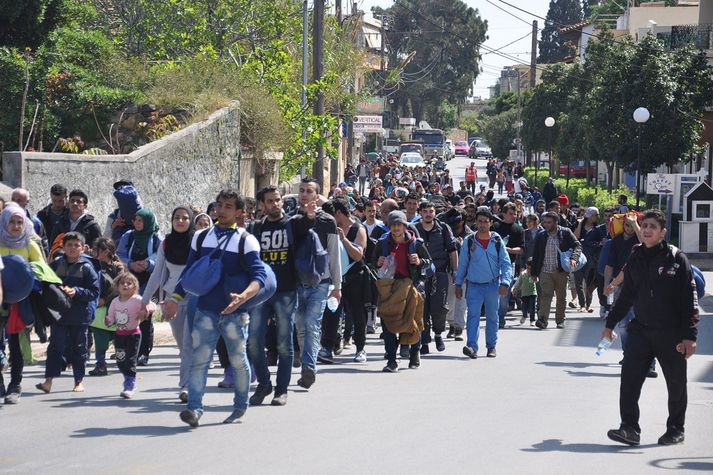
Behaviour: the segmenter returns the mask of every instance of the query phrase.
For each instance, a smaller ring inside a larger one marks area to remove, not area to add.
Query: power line
[[[528,32],[528,33],[521,37],[496,49],[496,51],[499,51],[532,35],[532,32]],[[492,52],[487,52],[482,55],[484,56],[487,54],[492,54]]]

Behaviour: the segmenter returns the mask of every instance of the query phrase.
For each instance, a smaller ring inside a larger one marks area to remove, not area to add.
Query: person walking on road
[[[699,316],[696,288],[692,268],[686,255],[666,242],[666,218],[660,210],[648,210],[643,217],[641,227],[641,237],[642,245],[635,248],[624,269],[624,279],[620,295],[608,316],[601,336],[611,341],[614,337],[613,329],[626,315],[633,304],[635,317],[629,324],[627,349],[622,366],[620,392],[620,408],[621,424],[619,429],[610,430],[607,435],[612,440],[630,445],[639,445],[641,429],[639,423],[640,412],[638,402],[653,357],[658,360],[666,381],[668,393],[668,408],[667,431],[657,440],[660,445],[680,444],[685,440],[684,429],[687,401],[687,360],[696,352]]]
[[[218,221],[216,225],[195,235],[186,267],[171,299],[162,302],[166,318],[174,318],[178,309],[178,303],[187,294],[183,288],[182,279],[198,259],[209,254],[217,248],[224,249],[219,258],[222,263],[220,280],[214,288],[198,298],[192,333],[193,345],[193,363],[188,383],[188,408],[180,413],[181,420],[192,427],[197,427],[204,411],[203,402],[208,370],[219,335],[223,337],[235,376],[233,410],[224,423],[240,422],[247,409],[251,375],[246,349],[250,316],[241,306],[254,297],[265,284],[267,276],[259,256],[260,246],[255,237],[248,234],[244,239],[244,252],[240,252],[240,235],[247,232],[242,228],[238,228],[237,221],[244,213],[244,201],[235,190],[222,190],[217,197],[215,206]],[[226,293],[224,284],[229,279],[234,281],[240,279],[249,283],[241,292]]]
[[[289,245],[287,226],[292,226],[295,241],[301,241],[314,225],[316,214],[316,206],[314,202],[307,206],[305,215],[298,215],[290,219],[284,214],[281,192],[275,186],[269,186],[258,194],[265,214],[264,218],[253,223],[250,232],[259,240],[261,259],[270,266],[275,273],[277,286],[275,294],[252,311],[249,325],[248,354],[258,379],[258,386],[249,401],[251,406],[261,405],[266,397],[270,395],[273,390],[265,352],[268,320],[273,319],[276,327],[278,357],[275,393],[271,403],[275,406],[284,406],[287,401],[287,389],[290,382],[294,353],[293,338],[294,316],[297,305],[297,282],[295,266],[294,248]]]
[[[563,330],[565,323],[566,293],[567,289],[568,274],[562,267],[560,259],[560,252],[572,251],[570,266],[575,267],[582,251],[580,243],[569,228],[563,227],[558,224],[559,217],[554,212],[547,212],[543,214],[542,223],[544,230],[538,233],[535,239],[532,269],[532,276],[539,281],[542,291],[538,319],[535,324],[539,329],[547,329],[552,299],[556,294],[556,311],[555,316],[557,328]]]
[[[448,308],[448,290],[453,273],[458,267],[458,261],[457,246],[451,230],[449,226],[436,220],[436,210],[433,202],[424,202],[419,207],[419,211],[422,218],[416,225],[419,235],[423,240],[435,266],[435,274],[428,278],[425,285],[424,329],[421,339],[421,354],[429,354],[429,344],[431,340],[431,329],[435,335],[435,343],[437,351],[441,352],[445,351],[445,345],[441,334],[445,331]]]
[[[460,252],[458,269],[455,281],[457,299],[463,298],[463,284],[467,282],[467,301],[468,305],[466,330],[467,334],[467,342],[462,353],[473,359],[477,358],[481,311],[484,303],[486,318],[486,344],[488,357],[495,357],[498,331],[498,308],[499,298],[507,295],[512,278],[512,266],[501,237],[497,233],[490,231],[493,220],[492,214],[486,209],[479,209],[476,214],[477,232],[467,238]]]
[[[470,166],[466,169],[465,176],[466,185],[468,192],[469,190],[474,196],[476,192],[476,184],[478,180],[477,177],[477,169],[475,165],[475,162],[471,162]]]

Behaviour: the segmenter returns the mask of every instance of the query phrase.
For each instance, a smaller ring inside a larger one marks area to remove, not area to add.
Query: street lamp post
[[[545,120],[545,125],[549,130],[549,134],[550,138],[549,142],[550,146],[549,155],[549,168],[550,172],[549,175],[552,176],[552,168],[553,160],[552,156],[553,144],[553,138],[552,140],[553,130],[552,128],[555,124],[555,119],[549,115]]]
[[[641,167],[641,139],[642,125],[648,121],[650,117],[650,112],[644,107],[638,107],[633,113],[633,118],[638,125],[637,144],[637,152],[636,175],[636,205],[638,210],[640,203],[640,189]]]

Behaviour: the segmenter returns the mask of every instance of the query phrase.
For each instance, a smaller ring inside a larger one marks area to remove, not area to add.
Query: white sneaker
[[[354,358],[354,362],[361,363],[363,363],[367,362],[367,355],[365,351],[366,350],[362,350],[358,352]]]
[[[121,397],[125,399],[131,399],[133,396],[135,392],[135,390],[123,390],[120,394]]]

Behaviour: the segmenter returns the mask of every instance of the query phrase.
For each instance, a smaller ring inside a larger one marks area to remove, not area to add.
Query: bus
[[[424,144],[424,153],[428,159],[434,155],[438,157],[445,157],[445,143],[446,139],[445,134],[441,129],[417,129],[412,132],[411,137],[413,141],[422,141]]]

